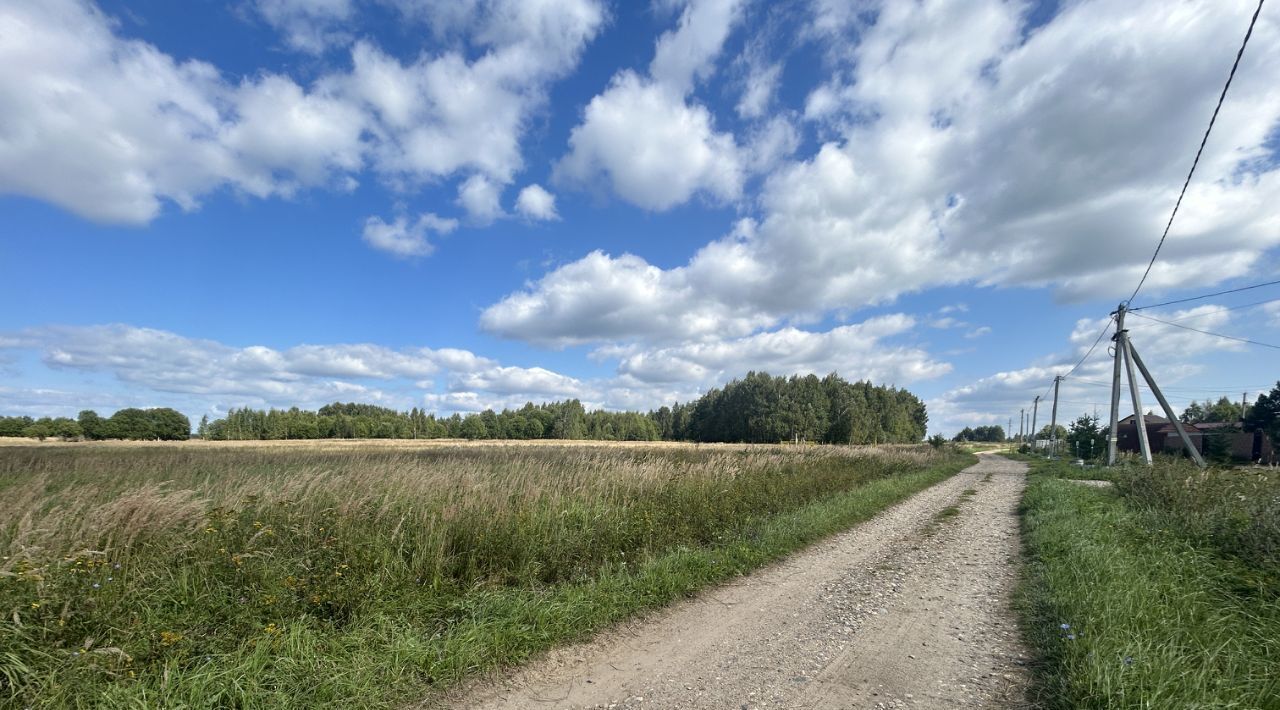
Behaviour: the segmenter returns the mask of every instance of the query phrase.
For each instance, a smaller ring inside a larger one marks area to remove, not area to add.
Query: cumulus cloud
[[[55,370],[107,374],[129,387],[128,401],[198,401],[229,406],[318,406],[337,399],[366,401],[404,408],[428,401],[452,405],[445,411],[471,411],[468,402],[486,408],[498,403],[520,406],[523,402],[575,397],[595,402],[607,401],[608,383],[587,382],[540,367],[507,366],[462,349],[413,347],[395,349],[369,344],[298,345],[283,349],[254,345],[240,348],[211,340],[191,338],[168,331],[120,324],[93,326],[48,326],[0,336],[0,349],[37,351],[43,365]],[[0,388],[0,402],[11,408],[36,402],[31,391]],[[75,394],[44,397],[49,406],[76,406]],[[445,392],[427,392],[442,375],[447,383]],[[114,395],[100,401],[125,401]],[[91,392],[78,395],[83,398],[98,395]]]
[[[740,14],[740,0],[692,0],[685,6],[678,28],[659,37],[648,77],[627,69],[615,75],[605,91],[591,100],[584,112],[583,121],[570,133],[570,152],[556,165],[556,180],[585,187],[603,178],[620,197],[646,209],[664,211],[687,201],[699,192],[727,202],[740,196],[744,167],[733,135],[715,130],[713,114],[705,107],[687,100],[696,80],[710,75],[724,42]]]
[[[586,387],[582,381],[539,367],[528,368],[512,367],[494,367],[483,371],[465,374],[459,377],[449,387],[456,391],[471,391],[480,390],[502,395],[521,394],[538,394],[546,396],[580,397]]]
[[[440,217],[432,213],[424,213],[411,222],[406,216],[399,216],[390,223],[385,222],[381,217],[373,216],[367,218],[362,232],[364,240],[375,248],[403,258],[427,256],[435,249],[428,239],[428,233],[448,234],[458,226],[457,220]]]
[[[340,42],[350,36],[340,28],[354,16],[355,8],[352,0],[255,0],[255,9],[264,20],[283,34],[287,45],[293,49],[312,54],[319,54],[331,45]]]
[[[743,335],[768,322],[719,302],[687,302],[695,294],[683,270],[668,273],[631,254],[613,258],[598,251],[549,273],[524,291],[510,296],[481,313],[481,326],[489,331],[553,347],[640,336],[655,340],[673,340],[702,337],[712,334]]]
[[[497,183],[481,175],[473,175],[459,186],[457,204],[463,207],[467,212],[470,220],[477,225],[488,225],[505,214],[501,206],[500,199],[502,188]]]
[[[718,383],[752,370],[762,370],[777,374],[817,373],[822,374],[837,371],[847,379],[903,383],[920,381],[940,376],[950,371],[951,365],[935,360],[921,349],[883,344],[883,339],[907,332],[915,326],[915,319],[902,314],[872,318],[860,324],[841,326],[825,332],[804,331],[791,327],[749,336],[637,351],[622,358],[618,370],[620,374],[644,382],[669,383],[693,382]]]
[[[592,99],[585,111],[583,123],[574,129],[570,137],[570,153],[556,166],[557,179],[584,186],[603,176],[620,197],[647,209],[662,211],[689,200],[699,190],[726,201],[739,196],[743,174],[733,136],[715,130],[710,112],[703,106],[689,104],[668,89],[628,71],[617,75],[606,92]]]
[[[683,266],[661,270],[635,258],[592,254],[581,264],[567,264],[487,310],[481,324],[497,334],[535,340],[545,323],[561,341],[584,342],[653,337],[653,322],[629,317],[640,298],[633,295],[595,304],[585,281],[609,261],[670,293],[662,322],[679,325],[704,314],[731,313],[740,322],[771,324],[889,302],[904,293],[950,284],[1049,286],[1065,299],[1125,296],[1145,268],[1232,59],[1226,48],[1219,63],[1206,60],[1205,47],[1234,48],[1252,7],[1248,2],[1182,4],[1081,2],[1065,5],[1053,20],[1024,37],[1022,6],[990,0],[963,2],[885,3],[872,24],[831,6],[815,25],[832,49],[833,79],[810,95],[806,111],[837,135],[809,156],[776,169],[764,184],[752,223],[706,245]],[[1173,230],[1146,287],[1149,293],[1172,287],[1203,286],[1250,272],[1262,254],[1280,245],[1280,219],[1268,206],[1280,202],[1280,166],[1265,141],[1280,119],[1280,94],[1271,78],[1280,74],[1280,23],[1262,18]],[[608,172],[615,190],[654,209],[679,203],[707,180],[650,186],[650,165],[638,159],[635,167]],[[645,79],[621,75],[603,97],[642,95]],[[566,165],[605,160],[601,148],[567,156]],[[574,327],[562,317],[580,310],[591,314]],[[595,126],[590,106],[582,135]],[[1130,31],[1139,16],[1148,29]]]
[[[544,103],[546,86],[569,71],[604,21],[604,12],[595,0],[538,3],[504,0],[471,3],[447,14],[456,24],[441,24],[479,48],[474,60],[454,51],[426,53],[404,63],[365,39],[351,46],[351,70],[326,72],[306,86],[283,74],[264,72],[235,84],[206,61],[179,61],[150,44],[120,36],[116,24],[87,0],[51,0],[0,7],[0,95],[5,97],[5,118],[0,124],[0,190],[45,200],[97,221],[143,225],[156,217],[166,201],[194,210],[211,191],[228,189],[259,197],[288,196],[306,187],[352,188],[359,173],[370,168],[391,186],[409,188],[467,171],[499,185],[506,185],[523,166],[520,144],[529,114]],[[257,11],[282,30],[292,46],[312,50],[329,41],[329,27],[351,18],[353,4],[339,1],[260,0]],[[406,16],[436,18],[433,13],[405,7]]]
[[[556,197],[538,184],[531,184],[522,189],[519,193],[516,202],[516,211],[528,219],[537,220],[558,220],[559,216],[556,210]]]

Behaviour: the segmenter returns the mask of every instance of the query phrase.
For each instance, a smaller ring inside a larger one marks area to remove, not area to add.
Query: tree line
[[[833,443],[908,443],[922,440],[928,420],[924,404],[909,391],[862,382],[849,383],[834,373],[821,379],[813,375],[786,378],[751,372],[744,378],[713,389],[691,402],[664,406],[648,412],[587,411],[578,399],[539,404],[528,403],[520,408],[438,417],[415,407],[407,412],[367,404],[335,403],[316,410],[236,409],[216,421],[201,420],[197,434],[211,440],[361,438],[412,439],[454,438],[471,439],[579,439],[624,441],[775,442],[787,440]]]
[[[334,403],[315,410],[235,408],[219,419],[201,418],[196,432],[202,439],[219,440],[345,439],[358,438],[413,439],[582,439],[624,441],[767,442],[794,441],[851,444],[920,442],[924,437],[928,419],[924,402],[905,389],[844,380],[836,374],[782,377],[754,371],[689,401],[646,412],[587,411],[578,399],[538,404],[528,403],[520,408],[439,417],[416,407],[406,412],[370,404]],[[91,411],[82,412],[79,419],[0,418],[0,426],[14,419],[19,423],[0,430],[0,436],[56,436],[66,438],[186,439],[191,429],[186,417],[170,409],[128,409],[103,420]]]
[[[660,439],[659,433],[651,417],[635,412],[586,411],[579,400],[538,404],[528,403],[521,408],[439,417],[417,408],[404,412],[369,404],[335,403],[310,411],[294,408],[287,410],[256,410],[247,408],[231,410],[225,418],[212,421],[203,418],[196,433],[211,440],[334,439],[369,438],[398,439],[580,439],[646,441]]]
[[[65,417],[44,417],[37,419],[27,416],[0,417],[0,436],[11,437],[30,437],[42,440],[49,438],[100,440],[113,439],[148,440],[184,440],[190,438],[191,424],[187,416],[171,408],[155,408],[149,409],[128,408],[119,410],[105,419],[92,410],[81,411],[76,419]]]

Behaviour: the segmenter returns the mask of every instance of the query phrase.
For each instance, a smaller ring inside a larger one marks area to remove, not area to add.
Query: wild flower
[[[161,631],[160,636],[161,645],[170,646],[180,641],[183,637],[181,634],[168,631]]]
[[[100,589],[101,585],[102,584],[96,582],[91,585],[93,589]]]
[[[1060,625],[1060,629],[1066,631],[1064,630],[1068,630],[1072,627],[1067,623],[1063,623],[1061,624]]]

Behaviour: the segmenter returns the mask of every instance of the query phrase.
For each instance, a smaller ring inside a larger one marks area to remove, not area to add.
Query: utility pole
[[[1038,403],[1041,396],[1037,395],[1034,400],[1033,405],[1033,410],[1030,433],[1033,451],[1035,446],[1037,432],[1036,429],[1036,424],[1038,409]]]
[[[1247,392],[1242,392],[1242,399],[1241,418],[1242,432],[1243,430],[1246,416],[1247,402]]]
[[[1011,421],[1012,423],[1011,416],[1008,420],[1008,424],[1005,437],[1007,440],[1012,438],[1012,428]]]
[[[1124,320],[1127,307],[1122,302],[1113,314],[1116,319],[1116,332],[1113,338],[1115,345],[1112,388],[1110,432],[1108,451],[1108,465],[1115,465],[1118,430],[1121,369],[1121,362],[1123,358],[1134,410],[1134,415],[1141,451],[1147,464],[1151,466],[1152,458],[1144,420],[1138,382],[1134,370],[1135,364],[1180,437],[1181,441],[1191,457],[1201,467],[1205,466],[1203,459],[1189,438],[1181,421],[1176,415],[1133,346],[1124,327]]]
[[[1021,445],[1025,440],[1025,420],[1026,422],[1025,413],[1025,407],[1020,410],[1020,426],[1018,440]]]
[[[1056,454],[1057,437],[1056,430],[1056,420],[1058,407],[1059,387],[1063,376],[1055,376],[1054,383],[1054,397],[1051,415],[1050,452],[1050,457],[1053,458]]]

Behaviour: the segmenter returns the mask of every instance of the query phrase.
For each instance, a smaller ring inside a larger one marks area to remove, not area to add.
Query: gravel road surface
[[[1017,576],[1019,545],[1016,509],[1024,484],[1025,465],[985,453],[977,465],[887,510],[871,520],[774,565],[605,634],[591,642],[560,649],[508,675],[471,686],[444,700],[450,707],[522,710],[538,708],[1013,708],[1025,705],[1026,659],[1009,601]]]

